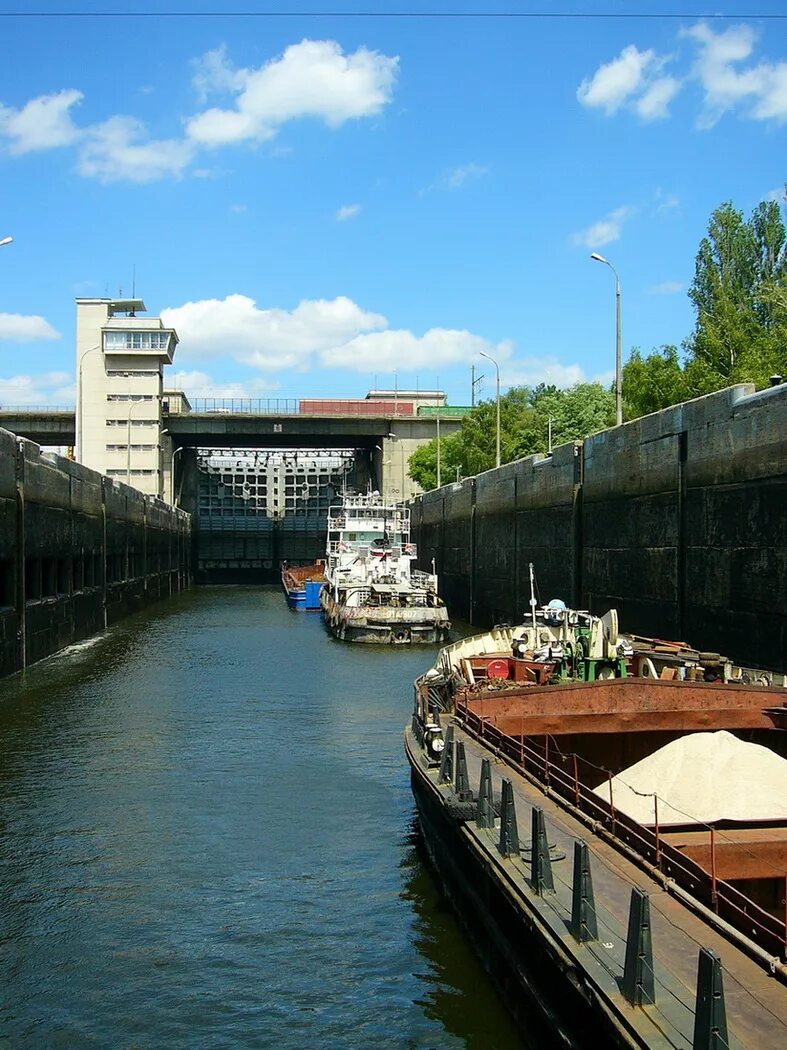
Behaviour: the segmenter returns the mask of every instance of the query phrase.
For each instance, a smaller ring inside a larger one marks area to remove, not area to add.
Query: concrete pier
[[[558,597],[599,614],[616,606],[624,631],[691,641],[697,647],[721,651],[742,664],[787,671],[787,592],[783,586],[787,560],[787,383],[756,393],[750,385],[738,385],[557,448],[549,455],[535,455],[428,493],[412,502],[413,533],[422,567],[435,564],[451,615],[485,627],[497,622],[521,622],[529,607],[528,563],[533,562],[542,600]]]
[[[62,457],[42,453],[38,445],[0,429],[0,676],[10,674],[64,647],[93,634],[138,608],[189,586],[191,578],[190,515]]]

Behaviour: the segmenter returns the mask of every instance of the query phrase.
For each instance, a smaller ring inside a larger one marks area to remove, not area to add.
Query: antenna
[[[136,279],[136,267],[134,262],[132,272],[132,300],[136,297],[135,293]]]

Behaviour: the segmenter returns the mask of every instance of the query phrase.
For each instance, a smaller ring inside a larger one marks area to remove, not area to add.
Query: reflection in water
[[[16,1047],[261,1047],[270,1046],[405,1047],[516,1046],[512,1026],[426,872],[413,839],[413,805],[401,743],[414,678],[430,658],[431,650],[406,651],[342,645],[329,637],[316,617],[290,612],[279,589],[208,588],[192,591],[118,625],[92,644],[76,646],[0,684],[0,915],[3,982],[0,997],[0,1044]]]
[[[426,1015],[435,1020],[470,1047],[516,1050],[524,1044],[507,1014],[501,1014],[501,1002],[496,992],[484,975],[450,907],[439,891],[418,840],[416,819],[413,815],[401,866],[404,878],[404,897],[413,909],[413,943],[424,960],[429,963],[429,970],[421,974],[425,987],[419,1002]]]

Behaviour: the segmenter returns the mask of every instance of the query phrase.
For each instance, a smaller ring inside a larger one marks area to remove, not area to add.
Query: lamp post
[[[82,462],[83,458],[83,408],[82,385],[82,369],[84,358],[91,353],[96,351],[101,348],[100,344],[89,348],[82,352],[79,359],[77,373],[77,412],[78,416],[77,439],[77,462]]]
[[[436,483],[438,490],[441,486],[441,445],[440,422],[440,410],[442,406],[437,405],[436,426]],[[439,392],[440,385],[438,376],[437,383],[437,388]]]
[[[616,425],[621,425],[623,421],[622,410],[622,379],[621,356],[621,293],[619,277],[616,270],[608,260],[598,253],[591,253],[591,259],[607,265],[612,271],[615,277],[616,287],[616,343],[615,378]]]
[[[170,471],[170,505],[175,507],[175,459],[177,455],[183,452],[186,446],[181,445],[174,449],[171,456],[169,469]],[[167,428],[163,428],[160,432],[161,436],[167,435],[171,438],[170,432]]]
[[[495,367],[496,371],[496,467],[500,467],[501,462],[500,445],[500,378],[499,367],[497,361],[481,350],[480,355],[491,361]]]

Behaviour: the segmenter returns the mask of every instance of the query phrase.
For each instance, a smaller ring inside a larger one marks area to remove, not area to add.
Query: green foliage
[[[711,214],[707,236],[702,239],[696,258],[694,279],[689,294],[697,312],[694,333],[683,343],[683,361],[675,345],[662,346],[645,356],[635,348],[622,370],[624,417],[631,419],[738,382],[750,382],[762,389],[774,372],[787,376],[787,233],[777,202],[761,202],[748,221],[728,201]],[[553,446],[579,439],[615,423],[614,394],[599,384],[583,383],[562,391],[553,386],[511,388],[500,400],[501,463],[547,449],[550,420]],[[461,431],[441,440],[441,482],[480,473],[495,465],[496,403],[492,400],[483,402],[463,420]],[[421,448],[410,458],[410,477],[427,491],[437,485],[437,448],[436,440]]]
[[[676,404],[692,395],[688,393],[687,379],[680,362],[677,347],[666,344],[643,359],[639,349],[634,349],[623,369],[622,378],[622,389],[626,418],[636,418]]]
[[[614,395],[599,384],[584,383],[565,390],[543,384],[535,388],[519,387],[510,389],[500,400],[501,463],[506,463],[533,453],[547,451],[551,419],[552,446],[584,437],[613,423],[615,414]],[[474,475],[494,467],[496,458],[496,401],[492,399],[481,403],[463,419],[460,431],[440,440],[441,483],[445,485],[459,476]],[[437,486],[437,444],[434,440],[416,451],[410,459],[409,474],[425,491]]]
[[[716,209],[710,217],[707,236],[702,239],[696,258],[694,279],[688,294],[696,309],[695,329],[683,345],[683,362],[674,346],[665,346],[644,357],[635,349],[623,369],[623,396],[627,418],[633,418],[736,383],[749,382],[762,389],[772,374],[787,374],[787,233],[777,202],[761,202],[748,221],[728,202]]]
[[[768,376],[784,366],[787,353],[787,312],[779,300],[779,292],[784,290],[787,279],[786,231],[777,202],[760,202],[748,221],[728,202],[716,209],[711,217],[707,237],[703,238],[697,255],[694,280],[689,295],[697,311],[695,331],[686,343],[686,371],[689,384],[698,393],[705,393],[736,382],[752,382],[761,387],[767,384]]]

